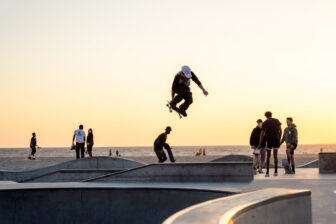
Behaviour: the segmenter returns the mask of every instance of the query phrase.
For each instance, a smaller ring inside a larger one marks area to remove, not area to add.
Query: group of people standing
[[[292,173],[295,174],[295,169],[294,152],[298,145],[298,134],[296,126],[293,122],[293,118],[287,116],[287,127],[284,131],[283,136],[282,133],[281,122],[277,119],[272,117],[272,113],[268,110],[265,114],[266,119],[264,122],[260,119],[257,120],[257,127],[253,129],[250,138],[250,145],[253,150],[254,158],[254,169],[259,171],[259,173],[263,173],[262,169],[263,169],[266,157],[266,177],[269,177],[270,159],[273,150],[274,162],[274,176],[278,176],[278,151],[281,145],[285,142],[286,144],[286,152],[288,164],[291,164]]]
[[[85,142],[87,146],[87,151],[90,157],[92,157],[92,150],[94,143],[94,138],[92,128],[88,129],[88,134],[86,138],[86,136],[83,125],[79,125],[79,129],[75,130],[74,133],[72,141],[72,149],[75,149],[76,153],[76,157],[77,159],[86,157],[85,156]],[[74,143],[76,139],[76,144],[74,144]]]

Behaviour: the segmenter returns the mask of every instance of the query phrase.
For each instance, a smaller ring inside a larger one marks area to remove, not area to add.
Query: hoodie
[[[291,124],[293,125],[290,127],[285,128],[284,133],[284,134],[281,140],[281,145],[284,142],[286,142],[286,144],[293,144],[297,145],[298,143],[298,136],[297,129],[295,124]]]
[[[260,137],[262,129],[257,126],[258,127],[254,128],[251,134],[250,139],[250,146],[253,146],[257,148],[259,144]],[[261,146],[264,147],[265,147],[266,143],[265,138]]]

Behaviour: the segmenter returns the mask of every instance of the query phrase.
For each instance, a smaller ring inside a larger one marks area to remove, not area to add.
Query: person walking
[[[159,164],[160,163],[166,162],[167,158],[166,154],[163,149],[164,147],[166,149],[169,156],[171,162],[175,162],[175,160],[170,147],[169,144],[166,143],[167,137],[167,136],[172,130],[170,126],[167,126],[164,133],[160,134],[156,139],[154,143],[154,151],[156,154],[159,160]]]
[[[265,177],[269,177],[270,159],[271,155],[273,149],[274,163],[275,172],[274,170],[274,176],[278,176],[278,151],[280,147],[280,139],[282,135],[281,123],[278,119],[272,118],[272,113],[268,110],[265,114],[266,120],[263,124],[258,147],[260,149],[262,148],[262,144],[265,139],[266,142],[265,147],[267,152],[267,156],[266,165],[267,163],[266,173]]]
[[[35,131],[33,134],[32,132],[32,137],[30,141],[30,150],[28,158],[29,159],[35,160],[36,148],[37,146],[38,148],[36,135]]]
[[[84,158],[85,156],[85,133],[83,129],[84,128],[83,125],[79,125],[79,129],[75,130],[74,133],[72,141],[72,145],[74,145],[74,141],[76,140],[75,151],[76,149],[76,158],[79,159],[81,155],[81,158]]]
[[[94,138],[92,129],[90,128],[88,131],[88,133],[86,141],[87,145],[87,150],[90,158],[91,156],[92,158],[92,150],[94,143]]]
[[[259,173],[263,173],[262,168],[263,170],[266,155],[265,144],[265,139],[262,143],[262,145],[260,149],[258,149],[259,142],[262,129],[263,121],[260,119],[257,120],[257,125],[253,130],[250,136],[250,146],[253,151],[254,159],[254,169],[256,172],[257,168]]]
[[[202,84],[197,77],[191,70],[189,66],[183,66],[181,71],[178,72],[175,77],[172,86],[172,100],[170,103],[171,108],[186,117],[187,115],[186,111],[192,102],[193,102],[192,93],[190,90],[190,80],[194,81],[199,87],[203,92],[203,94],[207,97],[208,93],[204,88]],[[184,101],[185,102],[178,107],[177,108],[177,104],[181,102],[183,99]]]
[[[283,136],[281,140],[280,145],[282,145],[285,141],[286,145],[286,152],[287,156],[288,164],[291,164],[292,170],[292,171],[295,175],[295,169],[294,154],[294,150],[297,148],[298,144],[298,134],[296,126],[293,122],[293,118],[289,117],[286,119],[287,123],[287,128],[285,128]]]

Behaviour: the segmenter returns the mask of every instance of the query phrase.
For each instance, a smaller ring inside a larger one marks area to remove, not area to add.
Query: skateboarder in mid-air
[[[159,135],[155,141],[154,144],[154,151],[156,154],[159,160],[159,163],[162,163],[167,160],[167,157],[163,149],[164,147],[167,151],[171,162],[175,162],[170,146],[166,142],[168,133],[169,135],[172,129],[169,125],[167,128],[166,126],[165,132]]]
[[[189,66],[183,66],[181,71],[177,73],[173,82],[172,89],[172,100],[170,103],[171,108],[186,117],[187,115],[186,111],[190,105],[193,101],[192,94],[190,90],[190,83],[192,79],[199,87],[203,92],[206,97],[209,93],[206,91],[197,77],[191,70]],[[184,101],[185,102],[178,107],[177,108],[177,104],[182,101],[183,99]]]

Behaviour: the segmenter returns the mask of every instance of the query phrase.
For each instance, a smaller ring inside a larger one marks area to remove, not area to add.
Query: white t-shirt
[[[83,130],[79,129],[78,129],[74,131],[74,135],[76,136],[76,143],[85,143],[84,138],[85,140],[85,132]]]

